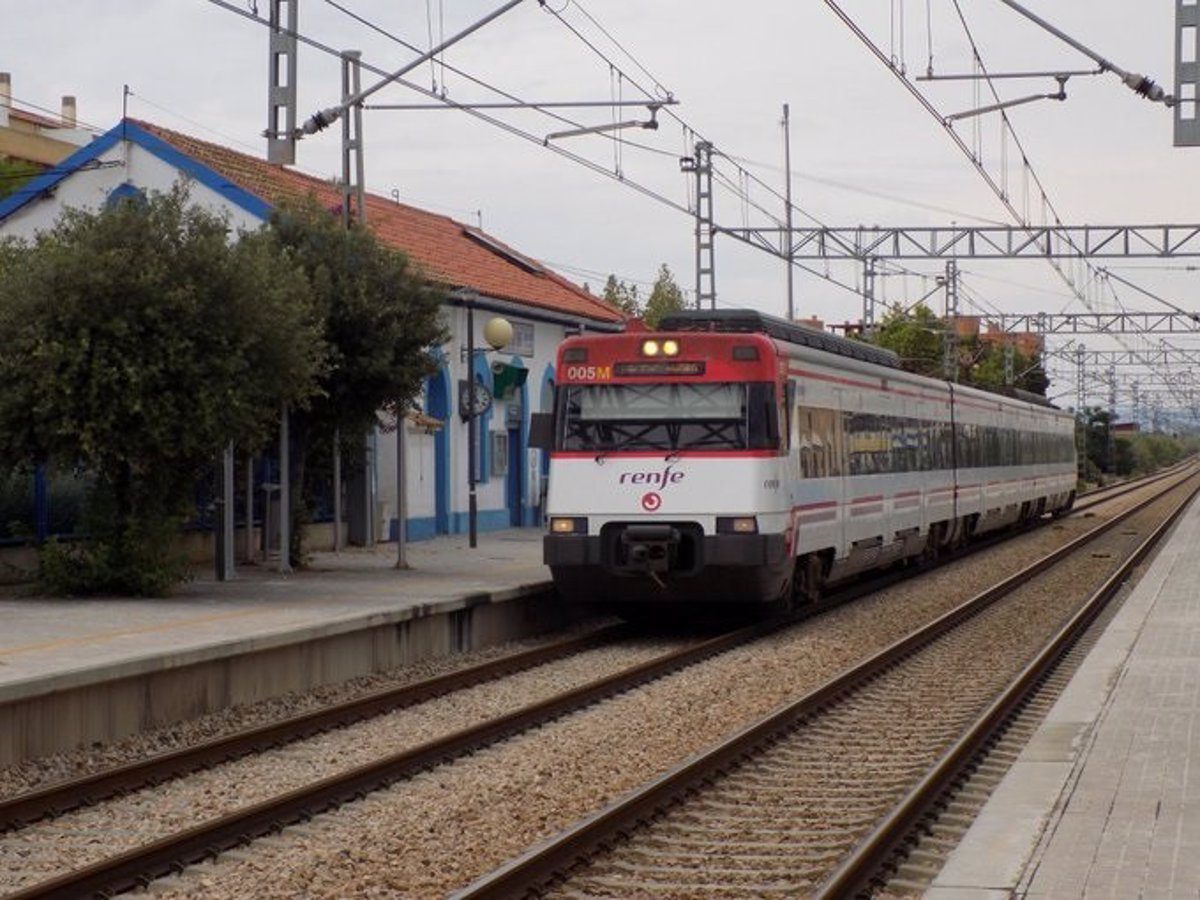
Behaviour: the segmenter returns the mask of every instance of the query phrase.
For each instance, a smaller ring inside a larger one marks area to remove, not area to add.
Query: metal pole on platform
[[[784,103],[783,108],[783,118],[785,169],[785,230],[784,237],[787,249],[785,256],[787,267],[787,308],[789,321],[795,320],[794,298],[794,280],[793,224],[793,211],[790,154],[790,113],[789,104]]]
[[[280,550],[279,573],[291,573],[290,558],[290,496],[289,435],[289,411],[286,402],[281,409],[279,444],[279,480]]]
[[[255,556],[253,494],[254,479],[253,462],[253,455],[248,454],[246,458],[245,505],[245,562],[249,563],[253,561]]]
[[[397,453],[396,476],[397,481],[396,492],[397,520],[397,557],[396,568],[401,569],[409,568],[406,557],[406,492],[405,415],[403,409],[397,412]]]
[[[467,393],[468,409],[468,480],[469,495],[468,500],[469,546],[474,549],[477,545],[477,508],[476,485],[476,441],[475,402],[476,396],[474,366],[473,304],[467,302],[467,375],[468,389]]]
[[[342,519],[342,483],[340,441],[340,428],[335,428],[333,440],[333,513],[334,522],[333,535],[333,550],[336,553],[341,551],[341,536],[340,531]]]
[[[219,539],[221,544],[219,581],[232,580],[235,574],[234,551],[235,512],[234,508],[235,482],[234,445],[231,441],[223,451],[222,460],[221,520],[219,526]]]

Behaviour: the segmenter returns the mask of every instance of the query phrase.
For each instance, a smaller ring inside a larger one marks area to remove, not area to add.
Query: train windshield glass
[[[565,386],[559,393],[559,450],[570,451],[620,452],[624,450],[651,451],[775,449],[778,445],[778,418],[772,383],[722,383],[627,384]]]

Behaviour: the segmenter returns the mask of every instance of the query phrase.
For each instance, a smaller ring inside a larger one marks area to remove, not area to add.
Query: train
[[[656,330],[571,336],[558,348],[554,411],[537,424],[550,457],[543,554],[559,593],[571,601],[631,609],[670,609],[681,604],[790,606],[818,600],[830,586],[896,563],[927,563],[982,534],[1062,514],[1074,504],[1077,474],[1073,415],[1034,398],[1001,394],[906,372],[891,351],[751,310],[684,311],[666,317]]]

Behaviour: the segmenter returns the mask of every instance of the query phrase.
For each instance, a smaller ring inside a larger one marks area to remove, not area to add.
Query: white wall
[[[99,161],[116,165],[77,171],[58,183],[51,196],[29,203],[0,223],[0,235],[32,238],[37,231],[51,228],[66,207],[96,210],[102,207],[111,191],[126,181],[139,189],[166,192],[182,177],[180,171],[139,146],[121,142],[100,156]],[[459,415],[456,384],[467,377],[468,367],[464,358],[467,311],[463,307],[445,306],[441,315],[452,338],[442,349],[451,380],[451,414],[443,426],[449,435],[450,509],[452,531],[468,509],[467,427]],[[405,432],[407,459],[407,518],[428,519],[435,515],[435,438],[410,426]],[[542,408],[542,380],[547,364],[553,364],[557,347],[567,333],[568,327],[504,313],[512,322],[529,322],[534,328],[533,355],[518,357],[529,372],[526,388],[529,409],[522,413],[527,422],[530,412],[550,411]],[[396,431],[378,435],[376,460],[378,536],[385,540],[396,511]],[[262,222],[211,189],[191,181],[191,200],[212,210],[227,214],[233,231],[259,228]],[[482,516],[505,508],[505,476],[489,476],[477,486],[477,504]],[[524,505],[527,511],[537,505],[539,494],[540,451],[526,451],[524,462]],[[512,350],[490,351],[482,331],[495,312],[475,309],[475,348],[488,350],[486,359],[512,362]],[[505,415],[509,402],[494,402],[489,430],[506,432]]]
[[[442,349],[451,381],[451,415],[443,425],[449,435],[450,507],[452,530],[456,512],[464,517],[470,504],[467,472],[468,440],[467,425],[458,414],[457,383],[467,377],[468,367],[465,358],[467,311],[464,307],[446,306],[443,312],[445,323],[453,338]],[[409,519],[432,518],[435,513],[435,438],[411,426],[405,432],[407,459],[407,510]],[[542,381],[547,365],[553,365],[559,344],[567,334],[568,326],[534,320],[505,312],[503,317],[514,323],[524,322],[534,326],[533,355],[517,357],[529,372],[525,386],[528,408],[521,413],[525,421],[532,412],[550,412],[542,404]],[[380,492],[379,535],[386,536],[396,509],[395,484],[395,436],[395,432],[379,435],[377,475]],[[495,519],[496,512],[506,508],[506,475],[489,476],[477,485],[476,496],[482,522],[490,512]],[[524,462],[524,506],[527,512],[539,502],[540,450],[526,450]],[[491,351],[482,335],[485,325],[497,312],[476,309],[474,317],[476,351],[487,349],[485,356],[488,361],[512,362],[514,355],[510,350]],[[495,400],[493,404],[489,432],[507,432],[506,410],[521,401]]]
[[[58,182],[51,196],[26,204],[0,223],[0,236],[14,236],[29,239],[38,231],[51,229],[66,207],[96,210],[102,208],[110,192],[126,181],[143,190],[168,192],[181,177],[180,171],[139,146],[118,142],[98,158],[100,163],[117,163],[109,168],[88,168],[77,171]],[[262,222],[214,191],[194,181],[190,183],[192,201],[214,211],[228,213],[233,229],[257,229]]]

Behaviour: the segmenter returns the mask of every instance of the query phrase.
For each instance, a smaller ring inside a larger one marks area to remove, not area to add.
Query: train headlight
[[[588,529],[588,521],[586,517],[551,517],[549,525],[550,532],[557,535],[586,534]]]
[[[758,534],[756,517],[750,516],[746,517],[716,517],[716,530],[718,534]]]
[[[658,341],[654,340],[645,340],[642,345],[642,355],[649,357],[654,357],[658,355],[660,351],[660,346]]]
[[[677,341],[673,340],[665,340],[662,344],[662,351],[665,356],[673,357],[679,353],[679,345]]]

